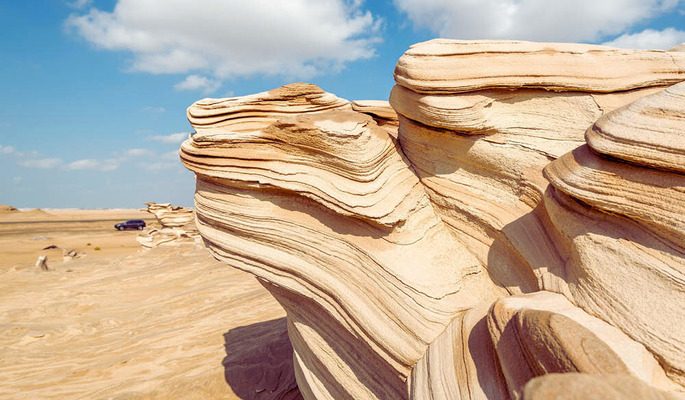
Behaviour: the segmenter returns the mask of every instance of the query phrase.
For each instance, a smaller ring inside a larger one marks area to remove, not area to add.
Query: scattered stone
[[[44,271],[49,271],[49,269],[47,263],[47,257],[46,255],[42,255],[40,256],[39,256],[35,264],[36,268],[41,270]]]

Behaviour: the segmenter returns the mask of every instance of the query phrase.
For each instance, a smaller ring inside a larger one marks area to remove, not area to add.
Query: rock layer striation
[[[188,109],[188,117],[196,132],[181,146],[181,160],[197,176],[196,209],[198,230],[216,258],[255,275],[288,312],[288,334],[294,350],[294,374],[305,399],[494,399],[545,398],[562,395],[567,388],[577,387],[578,395],[593,392],[638,397],[679,398],[685,389],[685,312],[685,274],[683,150],[684,115],[685,53],[613,49],[601,46],[519,42],[437,40],[415,45],[398,61],[390,102],[344,100],[309,84],[296,84],[241,98],[200,100]]]

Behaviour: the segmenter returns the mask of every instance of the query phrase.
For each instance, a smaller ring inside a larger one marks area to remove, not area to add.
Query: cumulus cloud
[[[147,106],[149,107],[144,107],[141,111],[146,113],[153,114],[161,114],[165,112],[166,112],[165,108],[160,106],[161,107]]]
[[[153,156],[156,154],[152,151],[147,149],[143,149],[135,148],[133,149],[125,150],[124,155],[128,157],[148,157]]]
[[[119,161],[114,159],[103,160],[91,159],[82,159],[69,163],[66,167],[67,170],[93,170],[105,172],[115,171],[119,166]]]
[[[75,0],[71,2],[67,2],[67,5],[72,8],[79,9],[83,9],[90,5],[92,2],[92,0]]]
[[[6,146],[0,145],[0,154],[10,154],[14,152],[15,150],[16,149],[12,146]]]
[[[197,75],[189,75],[182,81],[174,85],[174,89],[181,91],[196,90],[202,90],[206,95],[213,92],[220,87],[221,83],[219,81],[213,80],[203,76]]]
[[[164,153],[160,155],[160,159],[170,161],[179,161],[179,151],[177,150],[172,150],[172,151]]]
[[[207,0],[200,4],[183,0],[118,0],[112,12],[92,8],[88,13],[71,15],[65,24],[100,49],[132,52],[131,70],[155,73],[189,73],[202,71],[217,79],[258,74],[277,75],[300,79],[342,68],[348,62],[371,57],[375,54],[375,44],[380,41],[379,32],[382,21],[363,9],[360,0],[292,0],[284,1],[262,0]]]
[[[28,168],[47,169],[52,169],[63,165],[63,160],[59,158],[38,158],[34,159],[28,159],[19,161],[18,165]]]
[[[182,142],[189,137],[189,133],[175,133],[167,135],[156,135],[148,136],[146,140],[156,141],[169,144],[177,144]]]
[[[609,46],[622,48],[645,49],[668,49],[681,43],[685,42],[685,31],[672,28],[667,28],[660,31],[648,29],[638,33],[622,35],[611,41],[602,43]]]
[[[182,166],[181,165],[180,161],[159,161],[155,162],[141,163],[139,165],[140,167],[152,172],[157,172],[174,168]]]
[[[623,33],[635,24],[672,10],[678,6],[680,0],[557,0],[553,1],[539,0],[393,0],[396,7],[407,14],[410,20],[418,27],[427,28],[443,37],[463,39],[510,39],[544,41],[579,42],[594,42]]]

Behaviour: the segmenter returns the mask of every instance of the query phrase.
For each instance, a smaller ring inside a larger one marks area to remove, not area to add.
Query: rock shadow
[[[298,388],[293,367],[293,350],[288,335],[286,317],[239,327],[230,330],[224,334],[226,356],[223,361],[225,380],[238,397],[245,400],[300,400],[302,396]]]

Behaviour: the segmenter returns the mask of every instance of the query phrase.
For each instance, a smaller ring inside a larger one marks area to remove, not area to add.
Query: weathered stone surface
[[[458,243],[434,212],[421,186],[392,136],[378,127],[370,116],[350,111],[337,111],[284,118],[265,128],[228,137],[221,134],[214,143],[210,134],[202,135],[202,145],[196,145],[194,136],[182,146],[181,157],[186,166],[197,174],[196,204],[199,230],[214,255],[271,283],[268,287],[289,313],[289,332],[293,343],[299,387],[307,398],[404,398],[410,369],[455,315],[489,294],[479,263]]]
[[[390,103],[397,112],[398,132],[388,129],[395,117],[384,102],[359,101],[350,104],[311,85],[295,84],[253,96],[199,102],[189,108],[189,119],[197,131],[181,146],[181,161],[197,175],[196,205],[198,229],[213,255],[231,265],[256,275],[288,312],[288,334],[294,350],[294,373],[304,399],[378,398],[463,399],[537,398],[556,391],[543,376],[564,380],[558,388],[578,382],[579,393],[595,384],[598,393],[610,393],[614,384],[626,378],[638,393],[674,396],[685,386],[684,342],[685,250],[683,242],[685,192],[680,167],[683,108],[679,88],[662,89],[685,78],[685,59],[673,52],[620,50],[600,46],[514,42],[465,42],[436,40],[412,47],[398,63]],[[608,377],[602,386],[591,376]]]
[[[685,116],[683,112],[685,108],[685,82],[670,87],[653,95],[644,97],[628,105],[621,111],[608,114],[601,118],[587,130],[586,134],[588,145],[597,152],[633,163],[654,168],[671,170],[685,174],[685,135],[683,131]]]
[[[654,168],[654,163],[645,160],[643,148],[662,149],[669,138],[676,138],[685,131],[685,102],[673,100],[662,111],[656,114],[644,106],[669,96],[676,88],[655,94],[608,114],[589,129],[593,130],[607,121],[624,121],[638,110],[653,118],[649,131],[643,135],[609,123],[606,135],[622,135],[638,138],[646,143],[627,156],[609,158],[594,151],[588,146],[582,146],[545,167],[545,175],[551,183],[545,197],[545,203],[558,238],[555,245],[566,255],[562,274],[573,301],[581,307],[618,327],[653,352],[671,378],[683,385],[685,380],[685,312],[681,306],[685,300],[685,251],[683,209],[685,205],[685,176],[678,172]],[[605,142],[601,145],[604,152],[615,150],[613,144]],[[652,134],[663,125],[665,132],[663,136]],[[622,151],[627,154],[632,147],[623,147]],[[665,160],[668,156],[650,158]]]
[[[254,131],[268,126],[282,117],[305,113],[319,112],[337,109],[342,110],[351,108],[349,102],[324,91],[314,84],[295,83],[265,92],[242,97],[236,97],[224,99],[205,99],[197,102],[190,106],[187,111],[188,119],[197,132],[194,136],[194,142],[200,142],[205,131],[220,130],[229,135],[233,132]],[[212,137],[216,138],[216,132],[212,132]]]
[[[376,100],[358,100],[351,103],[353,110],[362,113],[370,115],[375,120],[379,127],[383,128],[396,138],[399,125],[398,117],[396,112],[390,105],[388,101]]]
[[[205,136],[199,144],[192,140],[183,144],[183,159],[195,172],[238,182],[247,187],[269,186],[307,197],[338,213],[363,219],[390,227],[406,220],[411,210],[428,205],[414,174],[407,168],[395,141],[368,116],[351,111],[335,111],[284,118],[264,129],[254,132],[233,133],[230,138]],[[296,157],[298,162],[291,162]]]
[[[531,378],[551,373],[581,372],[598,375],[625,374],[636,376],[652,385],[673,388],[659,364],[643,345],[633,340],[620,330],[576,307],[562,295],[545,291],[500,299],[491,308],[487,319],[491,337],[512,398],[520,398],[524,386]]]
[[[190,244],[201,244],[201,239],[194,223],[194,218],[195,214],[193,209],[180,206],[174,206],[169,203],[144,203],[148,206],[147,211],[153,214],[156,218],[161,227],[146,227],[142,232],[137,235],[136,240],[141,244],[144,249],[149,249],[163,245],[168,246]]]
[[[604,46],[568,43],[537,43],[533,42],[484,40],[480,41],[465,41],[440,39],[414,44],[398,61],[394,75],[398,84],[416,92],[424,93],[465,92],[496,88],[508,89],[527,88],[538,88],[557,91],[617,92],[650,86],[665,86],[680,82],[683,78],[683,70],[685,66],[685,53],[654,50],[634,50],[618,49]]]
[[[182,227],[193,222],[194,218],[193,209],[180,206],[174,206],[169,203],[162,203],[158,204],[154,203],[144,203],[148,206],[147,211],[156,216],[158,222],[165,228],[175,228]]]
[[[629,376],[621,375],[598,376],[594,375],[577,373],[569,373],[567,374],[551,374],[532,379],[525,387],[523,400],[542,400],[555,399],[578,400],[672,400],[682,399],[683,397],[677,394],[659,391],[639,380]]]

